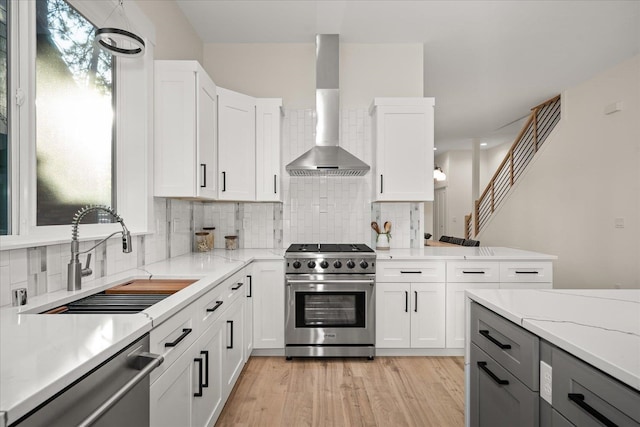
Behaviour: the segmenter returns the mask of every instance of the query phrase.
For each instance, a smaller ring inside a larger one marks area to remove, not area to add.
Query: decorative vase
[[[377,235],[376,242],[376,249],[379,250],[388,250],[390,246],[390,234],[388,233],[380,233]]]

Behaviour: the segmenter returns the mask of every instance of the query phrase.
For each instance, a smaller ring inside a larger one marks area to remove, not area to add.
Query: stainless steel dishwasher
[[[150,388],[149,373],[163,362],[162,356],[149,353],[149,338],[147,334],[88,373],[10,426],[29,427],[33,426],[64,427],[74,426],[119,427],[129,426],[134,427],[149,426],[149,392]]]

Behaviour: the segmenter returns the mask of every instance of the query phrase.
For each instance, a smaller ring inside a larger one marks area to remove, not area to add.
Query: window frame
[[[145,39],[146,47],[145,56],[133,59],[124,58],[115,61],[115,79],[112,91],[116,101],[114,138],[116,143],[115,170],[116,205],[119,213],[133,234],[149,233],[153,218],[153,49],[155,38],[155,28],[134,3],[127,3],[124,18],[118,13],[112,13],[119,3],[115,0],[93,2],[78,0],[66,0],[88,20],[98,26],[103,25],[107,19],[110,26],[117,25],[133,30]],[[35,79],[36,40],[35,21],[35,0],[9,0],[10,6],[9,23],[10,47],[8,103],[11,111],[9,125],[11,166],[10,187],[11,207],[11,234],[0,237],[0,250],[68,242],[71,238],[70,233],[71,217],[68,225],[46,226],[36,226],[36,188]],[[118,224],[81,224],[79,238],[86,240],[104,237],[121,228]]]

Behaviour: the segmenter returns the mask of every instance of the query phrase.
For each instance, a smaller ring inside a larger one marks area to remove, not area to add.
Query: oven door
[[[285,329],[285,345],[375,345],[375,308],[374,291],[375,279],[371,277],[335,275],[311,275],[304,279],[290,276],[286,276],[287,298]]]

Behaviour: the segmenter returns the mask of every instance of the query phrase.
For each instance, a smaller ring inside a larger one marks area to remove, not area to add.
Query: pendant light
[[[145,49],[145,42],[141,37],[127,30],[116,28],[103,26],[102,28],[97,28],[94,33],[94,44],[100,48],[115,56],[133,58],[144,55]],[[121,8],[128,29],[129,25],[124,9],[123,0],[119,0],[119,2],[105,21],[105,24],[113,14],[117,8]],[[125,47],[131,45],[133,47]]]
[[[434,171],[433,176],[436,181],[445,181],[446,179],[446,175],[442,170],[441,168],[436,165],[434,168]]]

